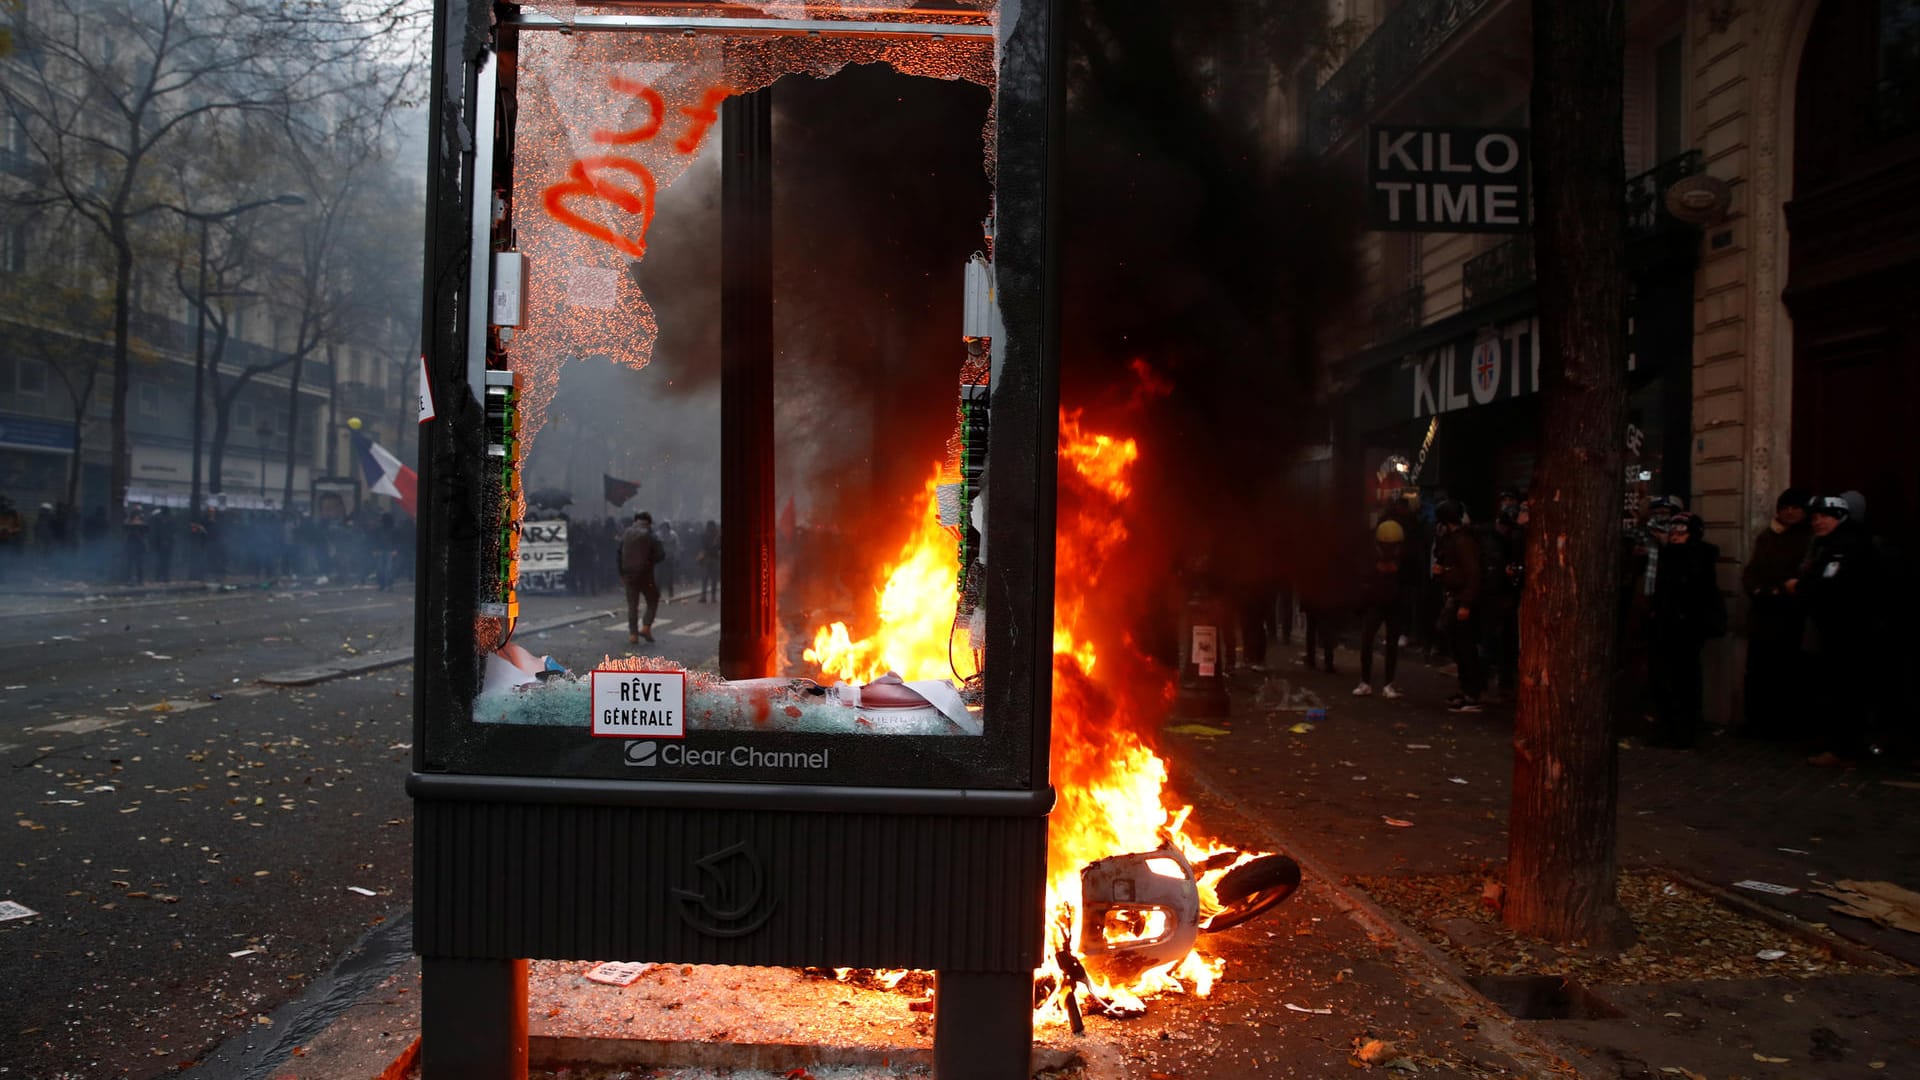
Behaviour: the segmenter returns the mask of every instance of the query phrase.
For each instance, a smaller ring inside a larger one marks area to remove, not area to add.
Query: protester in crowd
[[[170,582],[174,538],[171,518],[164,507],[157,507],[147,522],[148,546],[150,551],[154,581],[163,583]]]
[[[632,524],[621,536],[618,551],[618,567],[625,589],[629,629],[629,642],[655,641],[650,631],[656,615],[660,597],[655,568],[665,559],[665,552],[660,540],[653,535],[651,514],[644,512],[635,514]],[[644,620],[640,618],[639,599],[644,596],[646,600]]]
[[[374,550],[379,592],[391,591],[396,563],[399,557],[401,544],[394,517],[391,512],[383,512],[376,532]]]
[[[1269,568],[1262,566],[1246,566],[1239,569],[1234,587],[1239,625],[1239,637],[1243,663],[1252,671],[1266,671],[1267,652],[1274,627],[1274,608],[1278,587]]]
[[[1803,601],[1811,631],[1812,676],[1808,690],[1820,700],[1822,750],[1807,760],[1811,764],[1827,767],[1846,764],[1872,749],[1876,644],[1881,630],[1877,616],[1881,575],[1877,549],[1843,496],[1816,496],[1808,505],[1813,539],[1799,572],[1784,583],[1785,592]]]
[[[1659,572],[1649,610],[1651,691],[1655,713],[1654,745],[1685,749],[1696,746],[1702,725],[1703,695],[1701,656],[1705,641],[1725,634],[1726,608],[1716,580],[1718,548],[1702,539],[1699,518],[1687,512],[1676,512],[1667,519]]]
[[[1384,632],[1383,696],[1394,700],[1402,695],[1394,682],[1402,633],[1405,627],[1401,617],[1404,610],[1404,554],[1406,534],[1399,522],[1389,519],[1380,522],[1375,529],[1373,552],[1363,576],[1360,634],[1360,682],[1353,690],[1354,696],[1368,696],[1373,693],[1372,666],[1375,637]]]
[[[680,540],[671,521],[662,521],[655,533],[666,555],[655,572],[663,594],[670,603],[675,593],[680,552]]]
[[[1749,559],[1742,569],[1742,589],[1748,601],[1748,635],[1744,689],[1745,722],[1739,733],[1748,737],[1777,738],[1788,734],[1798,717],[1804,676],[1802,645],[1805,629],[1804,599],[1787,592],[1785,583],[1797,576],[1810,546],[1813,531],[1807,521],[1808,491],[1790,486],[1777,498],[1774,518],[1754,538]]]
[[[125,579],[128,584],[143,584],[146,576],[147,538],[147,520],[142,510],[137,506],[130,508],[124,524],[123,550]]]
[[[1311,669],[1315,666],[1316,649],[1323,662],[1324,670],[1330,674],[1335,672],[1334,655],[1341,629],[1341,616],[1351,609],[1351,591],[1346,587],[1351,576],[1351,568],[1342,564],[1342,557],[1324,543],[1312,542],[1301,556],[1298,598],[1305,616],[1304,650],[1298,662]]]
[[[1490,684],[1487,700],[1497,702],[1506,701],[1515,693],[1518,664],[1518,615],[1522,580],[1520,570],[1524,553],[1525,535],[1519,524],[1520,496],[1515,492],[1502,492],[1500,506],[1492,523],[1480,538],[1483,545],[1482,627]]]
[[[701,537],[698,558],[701,569],[701,602],[708,602],[710,598],[717,601],[719,591],[721,552],[721,535],[718,523],[708,519]]]
[[[1401,648],[1407,648],[1418,633],[1417,623],[1421,595],[1428,586],[1431,547],[1425,523],[1416,511],[1418,494],[1411,493],[1390,500],[1376,526],[1389,520],[1400,526],[1404,539],[1401,546],[1401,573],[1399,585],[1400,609],[1397,613],[1400,630],[1396,643]]]
[[[1443,599],[1439,616],[1458,671],[1460,691],[1446,701],[1449,712],[1476,713],[1483,711],[1481,697],[1485,690],[1486,674],[1480,651],[1480,611],[1483,565],[1479,543],[1466,522],[1465,508],[1458,501],[1448,500],[1436,507],[1436,557],[1432,575],[1440,584]]]

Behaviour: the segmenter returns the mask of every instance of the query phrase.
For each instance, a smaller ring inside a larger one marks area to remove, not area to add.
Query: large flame
[[[1111,855],[1156,850],[1171,840],[1195,864],[1232,849],[1185,833],[1190,807],[1167,807],[1162,798],[1169,776],[1166,763],[1143,739],[1172,693],[1170,683],[1139,654],[1117,613],[1097,610],[1110,562],[1129,537],[1126,509],[1139,450],[1135,439],[1085,430],[1083,413],[1073,409],[1060,416],[1060,504],[1056,549],[1051,775],[1058,797],[1049,825],[1048,883],[1049,951],[1080,952],[1080,870],[1088,863]],[[857,641],[843,621],[819,628],[805,657],[834,679],[868,681],[891,670],[908,679],[952,677],[949,654],[958,568],[954,535],[937,521],[936,494],[942,472],[937,466],[926,488],[926,509],[879,591],[879,628]],[[1173,991],[1206,996],[1225,965],[1196,951],[1179,961],[1148,970],[1123,986],[1097,981],[1094,990],[1111,1004],[1138,1007],[1145,996]],[[1043,1023],[1066,1023],[1066,997],[1075,991],[1051,959],[1037,975],[1052,988],[1035,1019]],[[1222,867],[1200,877],[1202,914],[1219,909],[1211,886],[1226,870]],[[1113,657],[1099,681],[1092,677],[1102,655]],[[972,674],[969,652],[958,675]]]
[[[902,547],[895,563],[886,570],[884,586],[878,591],[877,630],[856,642],[844,621],[817,629],[812,647],[804,651],[802,658],[819,666],[821,673],[841,681],[867,683],[892,671],[907,680],[950,678],[963,681],[975,673],[964,627],[955,627],[955,614],[958,591],[958,539],[953,531],[940,524],[937,497],[943,470],[936,466],[925,488],[925,507],[912,535]]]

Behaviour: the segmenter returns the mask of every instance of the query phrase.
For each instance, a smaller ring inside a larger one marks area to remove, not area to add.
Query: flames
[[[1140,735],[1153,729],[1171,693],[1170,683],[1134,646],[1121,611],[1102,609],[1102,597],[1140,584],[1107,580],[1116,555],[1128,539],[1127,510],[1139,448],[1136,440],[1087,430],[1081,410],[1069,410],[1060,417],[1060,497],[1056,552],[1051,774],[1058,798],[1049,825],[1048,883],[1049,951],[1080,952],[1080,869],[1089,862],[1115,854],[1156,850],[1171,842],[1195,865],[1228,848],[1185,833],[1190,807],[1166,807],[1162,798],[1169,776],[1166,763]],[[939,523],[935,500],[942,473],[937,467],[926,488],[926,507],[912,535],[886,572],[875,633],[856,641],[843,621],[819,628],[805,657],[835,679],[868,681],[891,670],[908,679],[971,675],[972,655],[967,653],[958,672],[949,663],[958,567],[954,535]],[[1225,965],[1195,950],[1178,962],[1147,970],[1123,986],[1097,981],[1092,988],[1104,1001],[1121,1008],[1140,1007],[1144,997],[1172,991],[1206,996]],[[1036,976],[1050,990],[1036,1018],[1041,1023],[1067,1022],[1066,996],[1074,991],[1058,965],[1050,961]],[[1210,885],[1226,872],[1224,866],[1200,877],[1202,915],[1219,908]],[[1099,681],[1092,677],[1103,657],[1110,657]]]
[[[923,511],[912,534],[887,572],[877,598],[877,630],[865,638],[854,641],[846,623],[837,621],[816,631],[813,646],[803,651],[803,659],[816,664],[824,675],[840,681],[867,683],[891,671],[906,680],[949,678],[962,682],[974,674],[972,651],[961,644],[967,638],[963,627],[956,632],[954,612],[958,588],[957,538],[939,522],[937,492],[943,481],[943,469],[936,467],[926,485]]]

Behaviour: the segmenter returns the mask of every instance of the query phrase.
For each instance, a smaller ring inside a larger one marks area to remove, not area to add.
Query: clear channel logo
[[[825,770],[831,768],[831,749],[804,751],[768,750],[740,744],[729,748],[709,748],[689,747],[679,740],[628,740],[624,746],[624,761],[630,767],[683,766],[730,768],[755,771]]]

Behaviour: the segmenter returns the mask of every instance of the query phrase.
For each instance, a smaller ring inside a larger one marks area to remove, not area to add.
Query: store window
[[[1880,0],[1877,94],[1881,133],[1884,138],[1920,132],[1920,0]]]

